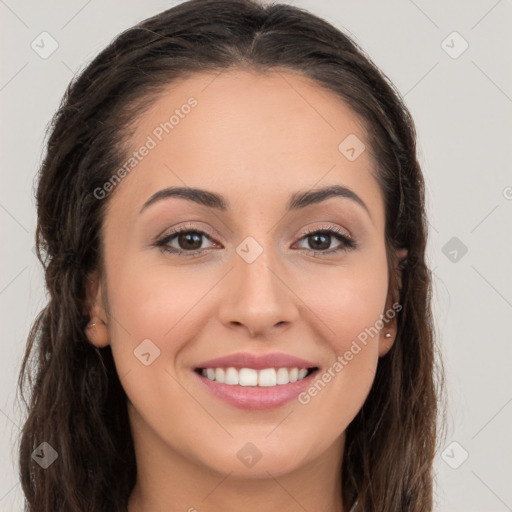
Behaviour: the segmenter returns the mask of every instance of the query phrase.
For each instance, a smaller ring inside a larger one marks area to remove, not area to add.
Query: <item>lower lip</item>
[[[230,385],[211,380],[195,372],[194,373],[200,380],[206,388],[216,396],[231,405],[242,409],[261,410],[275,408],[283,405],[296,397],[311,385],[311,380],[315,378],[318,371],[317,369],[302,380],[291,383],[269,387]]]

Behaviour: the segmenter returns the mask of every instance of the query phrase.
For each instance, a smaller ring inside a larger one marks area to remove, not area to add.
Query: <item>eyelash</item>
[[[198,256],[209,249],[183,250],[168,247],[168,245],[174,238],[183,233],[194,233],[205,237],[212,240],[212,237],[207,233],[192,226],[184,226],[184,227],[171,231],[154,243],[155,246],[160,248],[164,252],[174,254],[178,256]],[[305,249],[304,250],[315,253],[326,254],[331,254],[355,249],[358,245],[355,240],[347,236],[344,232],[337,228],[329,227],[320,227],[305,232],[299,240],[299,241],[314,234],[319,234],[331,236],[343,243],[342,247],[334,249],[323,250]]]

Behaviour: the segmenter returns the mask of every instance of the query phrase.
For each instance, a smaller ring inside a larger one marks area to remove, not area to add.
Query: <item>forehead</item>
[[[230,153],[240,152],[254,147],[253,141],[266,142],[263,150],[275,153],[276,157],[287,148],[286,143],[307,142],[306,148],[300,146],[292,148],[297,154],[305,153],[311,148],[327,150],[326,156],[338,156],[337,139],[352,133],[364,138],[364,124],[342,99],[305,76],[286,70],[274,70],[264,74],[253,71],[234,69],[210,74],[195,74],[187,78],[176,81],[161,92],[150,109],[137,119],[137,128],[133,140],[135,144],[142,142],[148,134],[152,134],[158,145],[165,146],[187,144],[184,149],[190,149],[190,145],[201,145],[201,153],[215,153],[219,143],[234,143]]]
[[[119,188],[118,192],[128,201],[139,206],[155,191],[170,185],[190,186],[219,191],[225,196],[246,201],[247,197],[274,197],[277,201],[280,192],[334,184],[346,185],[378,207],[381,201],[378,185],[372,174],[374,165],[368,151],[363,151],[355,160],[347,157],[345,140],[358,151],[368,146],[363,123],[347,104],[333,93],[300,74],[284,70],[276,70],[267,74],[237,69],[208,74],[201,73],[174,82],[163,90],[148,110],[136,118],[136,131],[129,142],[130,154],[148,146]]]

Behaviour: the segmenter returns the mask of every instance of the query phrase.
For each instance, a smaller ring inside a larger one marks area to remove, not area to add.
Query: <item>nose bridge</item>
[[[279,292],[278,287],[276,282],[277,278],[272,270],[274,259],[272,256],[273,249],[269,248],[270,241],[259,249],[256,241],[252,237],[241,243],[237,249],[239,259],[236,264],[237,266],[237,272],[240,279],[240,288],[243,292],[242,296],[257,301],[267,302],[273,300]]]
[[[231,273],[226,299],[222,305],[222,320],[225,324],[236,325],[242,324],[254,335],[273,328],[274,326],[292,322],[297,317],[297,310],[293,295],[284,283],[283,276],[278,275],[281,273],[275,248],[271,246],[271,236],[266,236],[264,242],[260,243],[255,238],[247,237],[236,249],[234,260],[235,267]]]

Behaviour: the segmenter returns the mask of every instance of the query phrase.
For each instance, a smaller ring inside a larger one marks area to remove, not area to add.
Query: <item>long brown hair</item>
[[[28,511],[34,512],[124,512],[136,479],[137,470],[126,406],[126,396],[117,375],[110,347],[95,348],[83,332],[89,320],[84,283],[89,272],[102,268],[101,227],[109,197],[99,201],[93,191],[108,181],[125,159],[127,144],[138,116],[157,98],[160,91],[174,80],[203,72],[220,72],[232,67],[247,68],[263,73],[277,68],[299,73],[339,96],[363,120],[385,206],[385,236],[391,289],[398,282],[396,248],[407,248],[408,256],[401,264],[401,284],[397,298],[403,308],[397,316],[397,337],[389,353],[380,359],[372,388],[361,410],[347,428],[342,477],[343,502],[347,510],[355,504],[355,512],[389,511],[424,512],[433,510],[433,459],[436,452],[438,400],[443,388],[442,365],[438,363],[431,306],[431,274],[425,259],[427,228],[423,178],[416,154],[416,135],[412,118],[393,85],[353,41],[326,21],[304,10],[284,4],[264,5],[252,0],[192,0],[180,4],[142,22],[119,35],[71,82],[53,119],[46,154],[38,176],[36,250],[44,271],[49,301],[33,323],[17,383],[28,412],[20,440],[20,476]],[[58,453],[58,460],[44,470],[32,459],[33,450],[45,441]]]

